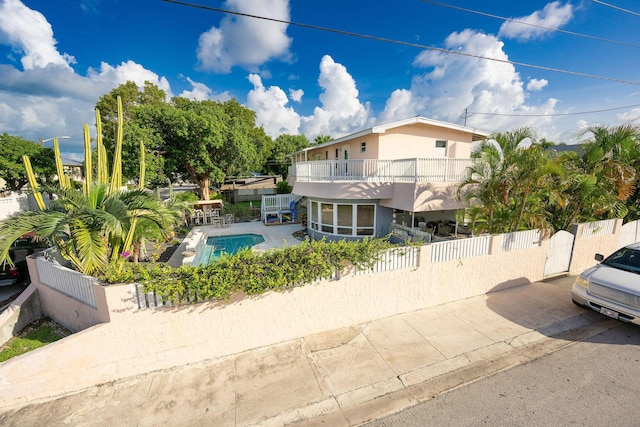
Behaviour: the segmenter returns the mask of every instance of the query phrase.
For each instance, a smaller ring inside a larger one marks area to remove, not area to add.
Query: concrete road
[[[640,370],[640,327],[621,323],[619,326],[541,358],[449,392],[396,414],[366,425],[371,427],[408,426],[570,426],[638,426],[640,418],[640,406],[636,403],[640,392],[638,377]]]

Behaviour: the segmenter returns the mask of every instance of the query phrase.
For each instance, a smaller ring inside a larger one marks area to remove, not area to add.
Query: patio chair
[[[205,218],[204,213],[201,209],[196,209],[191,216],[191,223],[199,225],[204,223],[205,222]]]
[[[215,219],[219,219],[219,210],[216,209],[212,209],[207,212],[207,222],[210,224],[214,225],[215,222],[219,222]]]
[[[226,214],[225,217],[224,223],[225,225],[229,225],[234,223],[234,215],[232,214]]]

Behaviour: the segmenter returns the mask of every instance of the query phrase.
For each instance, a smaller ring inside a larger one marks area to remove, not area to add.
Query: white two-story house
[[[465,206],[465,201],[457,198],[458,185],[466,176],[466,168],[471,165],[472,144],[487,137],[488,133],[471,128],[419,116],[374,127],[325,143],[316,145],[292,154],[292,164],[288,178],[295,195],[301,196],[306,203],[308,233],[315,238],[342,239],[356,239],[368,236],[382,237],[398,230],[423,232],[428,237],[434,234],[446,235],[449,231],[450,224],[456,220],[456,212]]]

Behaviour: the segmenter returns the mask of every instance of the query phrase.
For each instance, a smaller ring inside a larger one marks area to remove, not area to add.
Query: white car
[[[606,258],[600,254],[596,254],[595,259],[601,263],[586,270],[577,277],[572,287],[572,300],[578,305],[590,308],[612,318],[631,323],[640,324],[640,243],[635,243],[618,250]]]

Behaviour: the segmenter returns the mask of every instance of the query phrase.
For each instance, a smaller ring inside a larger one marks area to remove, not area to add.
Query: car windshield
[[[622,248],[611,255],[601,262],[602,264],[623,270],[635,273],[640,274],[640,251],[628,248]]]

